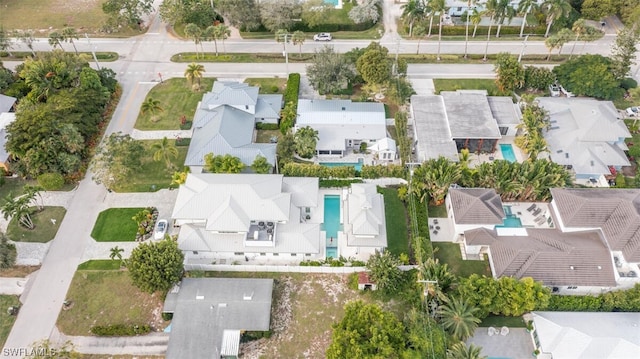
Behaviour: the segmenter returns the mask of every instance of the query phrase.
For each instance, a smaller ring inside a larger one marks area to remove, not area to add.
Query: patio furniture
[[[435,226],[431,225],[428,227],[432,230],[435,228],[433,227]]]
[[[436,226],[435,228],[436,230],[440,230],[441,229],[440,226]]]
[[[533,204],[525,210],[527,210],[529,212],[533,211],[537,207],[535,203]]]
[[[505,336],[509,334],[509,328],[505,326],[503,326],[500,331],[500,334],[503,336]]]
[[[492,336],[497,334],[498,333],[497,329],[493,327],[489,327],[488,330],[488,336]]]
[[[538,216],[542,211],[542,208],[537,208],[536,210],[532,212],[533,217],[534,216]]]
[[[437,235],[438,233],[437,229],[436,231],[435,229],[433,232],[434,235]]]
[[[438,219],[434,219],[433,222],[434,224],[438,224],[438,222],[439,224]]]

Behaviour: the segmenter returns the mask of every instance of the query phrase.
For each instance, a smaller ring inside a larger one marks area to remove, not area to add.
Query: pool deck
[[[488,336],[488,328],[484,327],[480,327],[475,330],[474,336],[467,340],[467,344],[473,344],[482,347],[482,355],[492,357],[520,359],[527,358],[532,358],[532,354],[534,350],[531,334],[527,332],[525,328],[509,328],[509,334],[505,335],[496,334],[492,336]],[[501,328],[495,328],[499,331]]]

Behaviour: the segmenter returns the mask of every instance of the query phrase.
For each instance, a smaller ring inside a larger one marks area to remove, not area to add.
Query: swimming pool
[[[506,217],[503,222],[503,225],[499,226],[495,226],[497,227],[510,228],[522,228],[522,224],[520,219],[517,217],[512,215]]]
[[[328,257],[337,258],[338,254],[337,248],[338,234],[340,230],[340,195],[325,195],[324,200],[324,222],[322,227],[326,234],[326,256]]]
[[[500,147],[502,155],[504,159],[510,162],[516,162],[517,160],[514,153],[513,146],[510,144],[500,144]]]
[[[335,6],[339,5],[339,0],[324,0],[324,3],[327,4]]]
[[[357,163],[353,162],[323,162],[319,163],[320,165],[328,167],[353,166],[356,170],[357,171],[361,171],[362,169],[363,163],[363,159],[359,159]]]

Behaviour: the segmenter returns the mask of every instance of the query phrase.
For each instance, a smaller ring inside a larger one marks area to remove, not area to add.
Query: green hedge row
[[[336,188],[349,187],[351,184],[356,183],[362,183],[363,181],[359,179],[320,179],[319,184],[320,188]]]
[[[352,166],[346,166],[330,167],[314,164],[305,164],[290,162],[291,163],[286,163],[282,169],[281,173],[286,176],[297,177],[308,177],[331,178],[351,178],[356,176],[356,169]]]
[[[119,324],[113,324],[115,325],[95,326],[91,327],[91,331],[94,335],[101,336],[134,336],[138,335],[147,334],[151,331],[150,325],[141,325]]]
[[[294,102],[297,105],[300,83],[300,73],[291,73],[288,78],[285,92],[283,96],[284,98],[284,103]]]
[[[612,291],[595,296],[587,295],[583,296],[571,295],[552,295],[546,310],[555,311],[578,311],[601,312],[640,312],[640,284],[636,284],[633,288],[626,290]]]
[[[451,26],[447,25],[442,27],[442,36],[465,36],[466,26],[464,25],[457,25]],[[520,26],[502,26],[500,30],[500,36],[509,35],[520,35]],[[546,31],[546,26],[538,26],[536,27],[526,27],[524,33],[525,34],[544,35]],[[480,36],[486,36],[489,29],[489,26],[479,26],[476,31],[476,39]],[[431,34],[437,38],[438,32],[438,25],[433,25]],[[497,26],[491,26],[491,37],[493,38],[497,30]],[[472,37],[474,25],[470,24],[469,29],[469,36]],[[427,26],[427,33],[428,31],[428,24]]]
[[[395,178],[405,178],[405,170],[404,166],[400,165],[388,164],[390,165],[375,165],[373,166],[365,165],[362,167],[361,178],[372,179],[384,177]]]

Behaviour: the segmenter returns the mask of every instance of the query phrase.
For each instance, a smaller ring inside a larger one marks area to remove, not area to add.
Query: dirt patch
[[[105,1],[103,0],[53,0],[51,6],[51,12],[60,13],[67,13],[71,12],[75,13],[87,11],[97,7],[97,8],[101,8],[101,4]]]
[[[14,277],[23,278],[36,271],[41,268],[38,266],[13,266],[13,267],[5,269],[0,270],[0,277]]]

